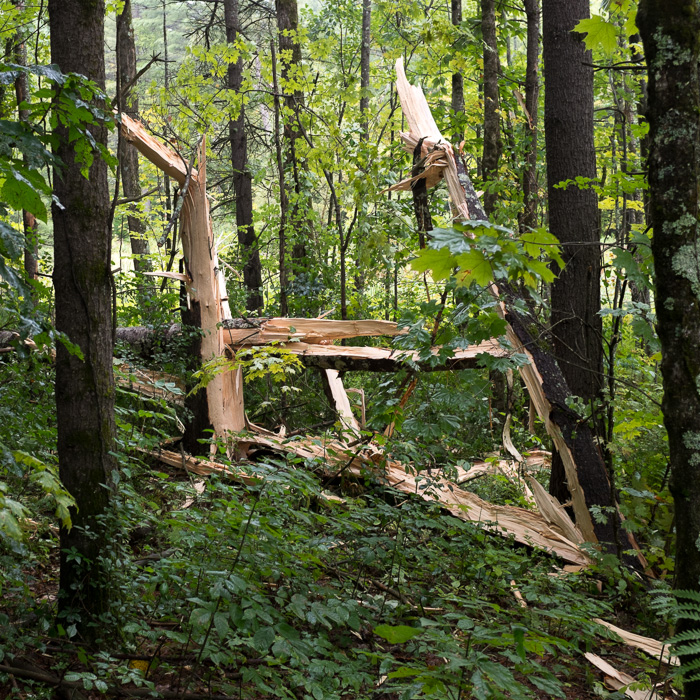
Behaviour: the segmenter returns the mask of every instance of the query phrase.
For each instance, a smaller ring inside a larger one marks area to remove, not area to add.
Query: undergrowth
[[[165,468],[134,450],[135,445],[150,449],[177,430],[178,412],[161,400],[146,400],[127,389],[117,390],[119,485],[111,525],[120,534],[101,558],[109,574],[113,605],[100,626],[101,638],[92,649],[81,646],[70,618],[56,619],[58,532],[52,520],[53,504],[18,471],[4,477],[33,513],[20,549],[2,545],[0,627],[9,632],[0,643],[0,664],[38,669],[45,680],[0,675],[9,697],[44,698],[52,692],[46,677],[86,694],[119,694],[125,683],[134,692],[162,694],[194,700],[199,697],[328,699],[401,698],[501,699],[613,697],[591,673],[582,655],[605,644],[594,618],[612,619],[623,607],[632,617],[642,609],[633,577],[621,588],[619,571],[594,569],[602,589],[589,574],[563,574],[551,557],[486,532],[479,524],[463,522],[430,503],[396,494],[371,474],[340,494],[344,502],[330,500],[314,463],[268,456],[244,467],[260,481],[249,487],[213,476],[204,479]],[[55,440],[50,365],[29,357],[1,367],[2,443],[15,444],[55,466]],[[634,665],[636,674],[655,674],[656,666],[627,655],[625,663]],[[29,420],[37,429],[29,435],[21,429]],[[439,398],[442,387],[425,389]],[[28,376],[32,391],[23,390]]]

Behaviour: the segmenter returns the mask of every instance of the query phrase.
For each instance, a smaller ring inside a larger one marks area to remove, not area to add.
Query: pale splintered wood
[[[412,474],[401,463],[386,459],[382,451],[374,445],[352,449],[339,440],[316,438],[306,438],[299,440],[285,440],[270,434],[241,437],[238,447],[248,451],[257,448],[268,448],[292,453],[306,459],[317,458],[329,465],[329,474],[360,476],[369,471],[375,473],[390,486],[401,492],[418,496],[427,501],[435,501],[459,519],[483,523],[486,528],[505,537],[512,537],[517,541],[556,554],[566,561],[587,567],[591,562],[589,556],[575,543],[570,541],[548,523],[539,513],[511,506],[493,505],[462,489],[445,479],[424,474]]]
[[[336,410],[342,424],[341,435],[345,441],[350,442],[357,440],[360,436],[360,426],[353,413],[346,390],[337,370],[325,370],[326,377],[334,402]]]
[[[180,186],[184,185],[187,175],[188,164],[173,150],[165,145],[159,140],[150,135],[141,122],[133,119],[122,112],[121,117],[122,124],[121,131],[123,136],[127,141],[135,146],[139,152],[160,169],[177,181]],[[197,170],[192,169],[192,178],[197,178]]]
[[[636,679],[624,672],[617,669],[599,656],[590,652],[585,652],[584,655],[588,661],[604,674],[604,680],[607,686],[615,690],[622,691],[624,695],[632,700],[662,700],[662,696],[653,690],[633,690],[628,687],[637,683]]]
[[[636,634],[625,630],[601,619],[594,619],[595,622],[605,627],[614,633],[619,637],[627,644],[642,651],[668,664],[675,665],[680,665],[678,657],[671,655],[668,645],[652,638]]]
[[[396,60],[397,88],[403,111],[409,126],[409,132],[400,133],[406,150],[412,153],[422,137],[424,139],[421,148],[421,157],[427,157],[436,152],[442,152],[445,164],[442,170],[448,189],[455,218],[470,219],[469,209],[460,183],[452,146],[442,135],[436,124],[422,90],[419,86],[411,86],[406,77],[402,57]]]
[[[230,329],[226,328],[221,331],[228,345],[256,345],[293,340],[302,340],[307,343],[314,343],[358,337],[383,336],[391,337],[407,333],[405,329],[399,329],[396,323],[387,321],[365,320],[343,320],[300,318],[273,318],[261,322],[257,328]]]
[[[191,279],[187,291],[191,298],[199,304],[203,334],[201,341],[201,355],[204,362],[224,356],[225,348],[219,328],[224,318],[225,311],[222,307],[222,286],[217,274],[219,267],[217,251],[211,221],[209,204],[206,192],[206,139],[202,139],[198,160],[199,172],[197,177],[192,179],[185,197],[181,214],[183,250],[188,273]],[[209,416],[216,437],[226,438],[230,432],[238,432],[245,429],[245,418],[242,399],[242,384],[236,371],[217,372],[206,387]]]
[[[201,345],[201,360],[205,362],[225,356],[225,345],[219,329],[223,321],[231,318],[224,279],[220,269],[206,190],[206,141],[203,137],[198,154],[198,170],[192,170],[180,216],[183,250],[186,266],[185,282],[190,299],[199,304],[200,324],[203,334]],[[209,418],[216,437],[225,439],[229,433],[245,429],[241,373],[239,368],[233,371],[217,372],[205,388]],[[183,186],[188,176],[188,164],[174,151],[150,135],[142,124],[122,113],[122,132],[126,140],[133,144],[146,158]]]
[[[424,363],[418,351],[401,350],[379,347],[362,347],[310,344],[303,342],[281,343],[278,347],[286,351],[302,356],[326,358],[333,361],[337,359],[338,365],[337,369],[345,369],[342,365],[342,358],[367,361],[367,366],[361,367],[367,371],[372,371],[370,365],[374,361],[381,366],[383,371],[388,371],[405,367],[408,362]],[[450,366],[463,366],[476,367],[478,358],[482,353],[498,357],[508,357],[509,351],[503,347],[495,340],[490,340],[469,347],[465,349],[456,350],[440,369],[445,369]],[[440,348],[436,346],[432,350],[433,356],[438,356]],[[220,333],[225,340],[229,331],[225,329]]]

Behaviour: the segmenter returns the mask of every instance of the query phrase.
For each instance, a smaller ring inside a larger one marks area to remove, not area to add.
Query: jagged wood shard
[[[224,321],[231,318],[223,277],[220,271],[216,243],[214,238],[206,189],[206,142],[203,138],[198,153],[198,169],[188,173],[188,165],[178,154],[150,135],[140,123],[122,113],[122,135],[148,159],[183,186],[190,176],[180,216],[183,247],[186,270],[185,280],[192,313],[203,333],[200,345],[200,355],[203,363],[223,356],[225,352],[223,339],[218,329]],[[224,439],[231,433],[245,429],[245,416],[243,408],[242,381],[240,370],[217,372],[205,388],[206,403],[199,403],[208,416],[199,418],[199,425],[213,428],[215,436]]]

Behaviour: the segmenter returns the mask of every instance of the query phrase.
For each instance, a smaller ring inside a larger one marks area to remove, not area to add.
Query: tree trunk
[[[700,533],[700,391],[697,386],[700,373],[700,304],[698,234],[700,171],[700,90],[698,68],[700,57],[700,8],[694,0],[667,2],[660,0],[641,0],[637,20],[645,50],[648,68],[648,118],[650,126],[649,183],[651,222],[653,226],[652,248],[655,272],[657,327],[662,349],[661,369],[664,389],[662,408],[669,441],[671,476],[670,488],[675,502],[676,532],[676,588],[700,592],[700,551],[697,546]],[[686,700],[700,699],[700,679],[684,683]],[[693,630],[700,634],[700,623],[681,617],[677,632]],[[700,659],[698,653],[681,657],[682,666]]]
[[[290,206],[289,217],[290,229],[295,233],[292,242],[292,272],[296,274],[305,270],[307,253],[305,241],[311,225],[309,215],[312,205],[303,188],[300,175],[303,165],[299,160],[297,152],[297,143],[302,137],[300,118],[300,113],[304,106],[304,93],[297,88],[289,91],[289,84],[294,82],[302,69],[302,55],[298,35],[299,24],[297,0],[275,0],[279,45],[279,58],[281,65],[281,86],[285,96],[284,102],[285,106],[284,115],[285,169],[292,174],[293,187],[288,187],[289,191],[287,196]]]
[[[454,114],[464,113],[464,82],[463,75],[459,72],[454,72],[451,77],[452,90],[451,95],[451,106]],[[454,27],[460,27],[462,20],[462,4],[461,0],[451,0],[451,22]],[[463,136],[459,133],[456,140],[461,141]]]
[[[64,165],[54,171],[54,194],[61,206],[54,202],[52,209],[54,236],[54,274],[56,326],[82,353],[82,359],[68,351],[63,342],[56,345],[56,394],[59,470],[61,480],[76,500],[77,508],[71,512],[72,529],[61,528],[59,615],[77,611],[79,632],[88,642],[98,634],[98,618],[109,608],[110,592],[102,559],[111,543],[105,519],[111,502],[115,461],[112,455],[115,432],[114,413],[112,306],[110,206],[106,162],[96,153],[87,178],[83,176],[66,126],[58,125],[54,132],[57,137],[56,155]],[[49,0],[51,59],[63,73],[74,72],[85,75],[103,89],[105,84],[104,47],[104,26],[105,6],[103,0]],[[91,125],[89,129],[96,142],[107,147],[107,129],[100,125]]]
[[[36,279],[38,270],[38,244],[36,218],[31,212],[23,209],[23,224],[25,240],[24,259],[24,266],[26,274],[29,279]],[[21,122],[27,123],[29,119],[29,113],[27,109],[21,107],[22,103],[28,102],[28,77],[26,73],[20,71],[15,80],[15,91],[18,110],[18,117]],[[21,66],[27,66],[27,51],[22,29],[18,29],[14,51],[14,61]],[[15,5],[21,10],[24,4],[23,0],[15,0]],[[24,155],[25,166],[28,160]]]
[[[483,46],[484,78],[483,82],[484,112],[484,131],[482,169],[485,186],[484,203],[484,208],[488,218],[493,215],[498,197],[489,183],[497,180],[499,163],[502,150],[502,143],[500,130],[498,78],[500,70],[500,65],[496,31],[496,23],[495,0],[481,0],[482,18],[481,22]]]
[[[138,116],[138,98],[124,92],[136,77],[136,53],[131,8],[131,0],[125,0],[123,9],[117,18],[117,44],[118,108],[134,118]],[[126,198],[138,198],[141,194],[138,152],[131,144],[121,142],[120,147],[119,162],[123,193]],[[148,242],[145,236],[146,230],[145,224],[136,215],[136,204],[131,204],[132,211],[127,218],[131,245],[131,251],[134,258],[134,267],[137,272],[148,272],[153,269],[147,256],[150,252]],[[135,92],[132,86],[131,93]]]
[[[539,82],[539,55],[540,21],[539,0],[524,0],[527,24],[526,76],[525,85],[525,106],[527,113],[526,117],[528,121],[527,131],[529,138],[525,159],[525,168],[522,181],[523,193],[523,210],[519,218],[520,231],[524,232],[537,227],[538,181],[537,179],[538,118]]]
[[[596,194],[588,185],[559,187],[560,183],[580,177],[592,180],[597,175],[593,135],[593,69],[588,65],[592,60],[590,52],[586,51],[581,35],[571,32],[578,21],[589,16],[589,0],[543,0],[543,40],[545,95],[545,137],[547,160],[550,231],[560,240],[565,266],[552,285],[551,302],[551,323],[555,355],[571,392],[589,403],[600,397],[603,383],[602,360],[602,321],[599,315],[601,258],[599,244],[599,225]],[[567,500],[568,494],[561,459],[554,455],[550,486],[551,493],[562,501]]]
[[[246,307],[248,311],[262,312],[263,302],[262,290],[263,286],[261,262],[253,222],[252,176],[248,167],[247,144],[247,134],[245,128],[245,108],[242,101],[237,119],[229,121],[229,137],[231,148],[231,158],[236,208],[237,235],[243,262],[243,278],[247,293]],[[225,21],[227,42],[234,45],[237,40],[239,25],[238,0],[224,0]],[[240,94],[243,77],[243,60],[240,54],[237,60],[228,66],[227,81],[229,89]]]
[[[366,141],[369,137],[369,116],[370,60],[371,38],[371,14],[372,0],[362,0],[362,22],[361,67],[361,77],[360,88],[361,92],[360,103],[361,125],[363,136]]]
[[[285,177],[284,160],[280,135],[280,101],[276,54],[274,43],[271,41],[271,53],[274,100],[274,133],[273,137],[275,148],[278,173],[280,204],[279,253],[279,279],[280,291],[279,296],[280,316],[288,316],[288,275],[286,259],[287,235],[287,230],[289,214],[289,205],[287,195],[287,189]]]

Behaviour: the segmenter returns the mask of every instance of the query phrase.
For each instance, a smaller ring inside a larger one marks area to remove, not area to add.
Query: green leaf
[[[407,667],[401,667],[396,671],[389,673],[388,676],[389,679],[411,677],[421,675],[422,671],[418,669]]]
[[[253,645],[255,649],[262,653],[266,652],[274,642],[275,638],[275,630],[271,627],[261,627],[256,632],[253,638]]]
[[[455,259],[446,246],[438,250],[431,248],[426,248],[420,251],[417,256],[411,263],[411,267],[418,272],[423,272],[430,271],[434,281],[441,281],[450,277],[456,264]]]
[[[39,194],[33,185],[15,169],[11,169],[12,177],[8,177],[4,182],[0,194],[0,199],[7,203],[11,208],[19,210],[24,209],[32,213],[43,222],[47,222],[47,210]]]
[[[463,285],[468,286],[475,282],[481,286],[485,286],[489,284],[493,278],[493,270],[490,263],[486,258],[482,251],[476,249],[472,249],[467,252],[458,255],[456,259],[460,267],[460,271],[457,275],[458,282]]]
[[[226,615],[220,612],[214,613],[214,625],[220,638],[224,639],[228,635],[229,629],[229,625],[228,620]]]
[[[422,630],[417,628],[403,625],[394,626],[386,625],[380,625],[374,629],[374,633],[381,637],[392,644],[401,644],[406,642],[418,635],[421,634]]]
[[[591,50],[599,49],[607,55],[611,55],[615,50],[617,46],[617,27],[612,23],[607,21],[600,15],[595,14],[589,19],[581,20],[576,26],[573,31],[580,33],[585,34],[584,41],[587,48]]]
[[[22,254],[23,248],[23,238],[22,233],[5,222],[0,221],[0,254],[15,260],[19,259]]]
[[[286,623],[280,623],[275,626],[275,630],[285,639],[292,641],[297,641],[300,639],[300,635],[297,630]]]

